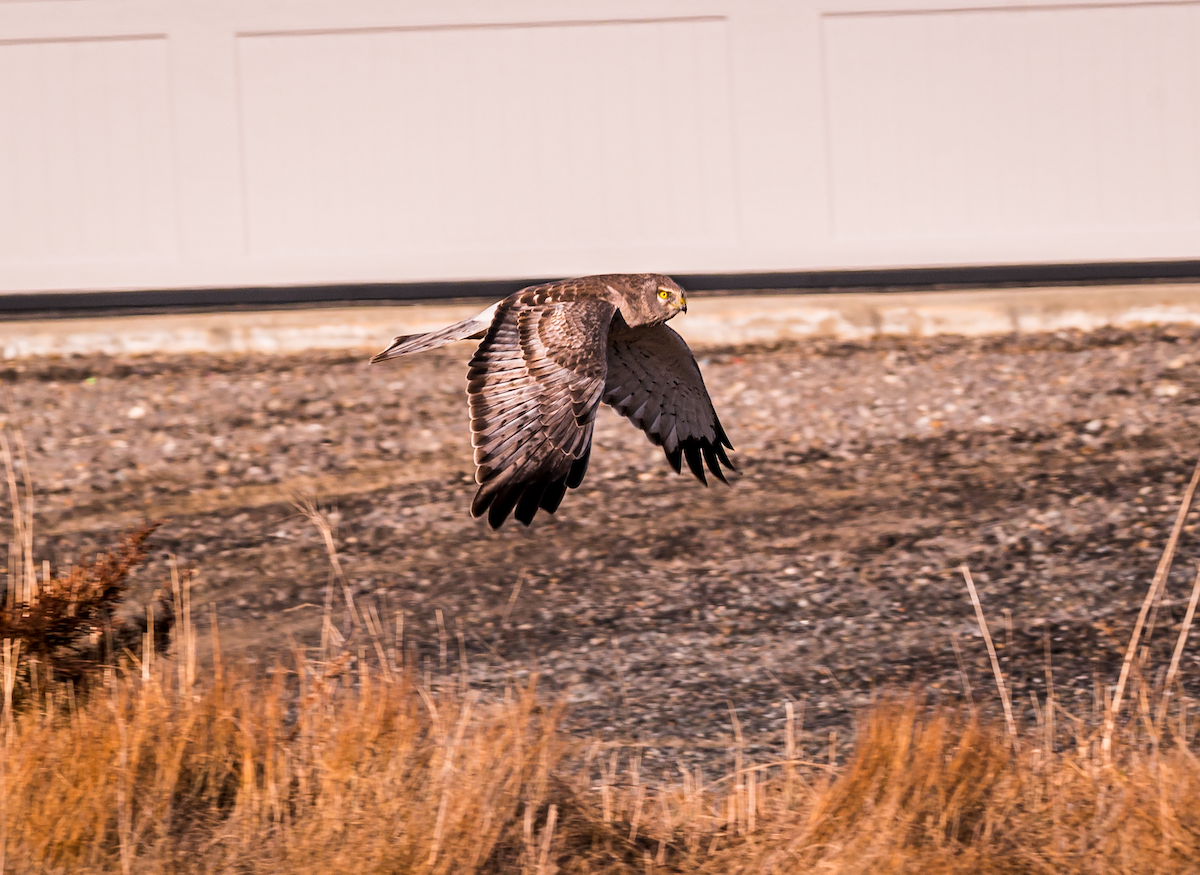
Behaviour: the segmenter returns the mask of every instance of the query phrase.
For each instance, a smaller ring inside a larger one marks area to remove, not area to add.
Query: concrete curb
[[[863,340],[877,335],[928,336],[942,334],[976,335],[1018,332],[1028,333],[1161,323],[1200,324],[1200,284],[1192,283],[907,293],[769,294],[694,297],[690,312],[671,323],[693,346],[704,347],[768,343],[816,337]],[[83,354],[210,353],[279,353],[318,349],[382,349],[395,335],[429,331],[477,313],[479,303],[388,305],[286,310],[90,317],[15,321],[0,325],[0,355],[5,359]]]

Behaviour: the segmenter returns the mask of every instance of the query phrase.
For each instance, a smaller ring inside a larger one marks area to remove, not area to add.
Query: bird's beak
[[[687,314],[687,305],[685,297],[681,296],[680,303],[681,301],[681,309],[683,313]]]

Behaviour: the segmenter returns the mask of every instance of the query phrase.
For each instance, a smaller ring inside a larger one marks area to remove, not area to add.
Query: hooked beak
[[[680,303],[681,301],[681,309],[684,314],[688,313],[687,312],[687,307],[686,298],[681,296]]]

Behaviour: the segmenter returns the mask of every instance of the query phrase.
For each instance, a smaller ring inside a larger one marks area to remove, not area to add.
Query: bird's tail
[[[475,316],[433,332],[395,337],[389,347],[371,358],[372,363],[395,358],[404,355],[434,349],[455,341],[473,338],[482,338],[488,330],[496,309],[496,304]]]

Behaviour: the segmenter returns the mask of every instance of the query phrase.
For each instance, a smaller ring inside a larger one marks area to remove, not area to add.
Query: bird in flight
[[[470,510],[475,518],[486,514],[492,529],[499,528],[510,514],[528,526],[540,508],[554,514],[566,492],[582,483],[589,461],[595,417],[600,401],[611,405],[660,446],[677,474],[684,458],[693,474],[707,486],[704,464],[719,480],[726,481],[721,465],[736,471],[725,451],[732,446],[716,414],[695,358],[682,338],[664,323],[687,308],[684,291],[669,277],[652,274],[614,274],[569,279],[522,289],[469,319],[429,333],[396,337],[390,346],[370,359],[373,363],[431,349],[462,339],[482,339],[468,368],[468,394],[477,488]]]

